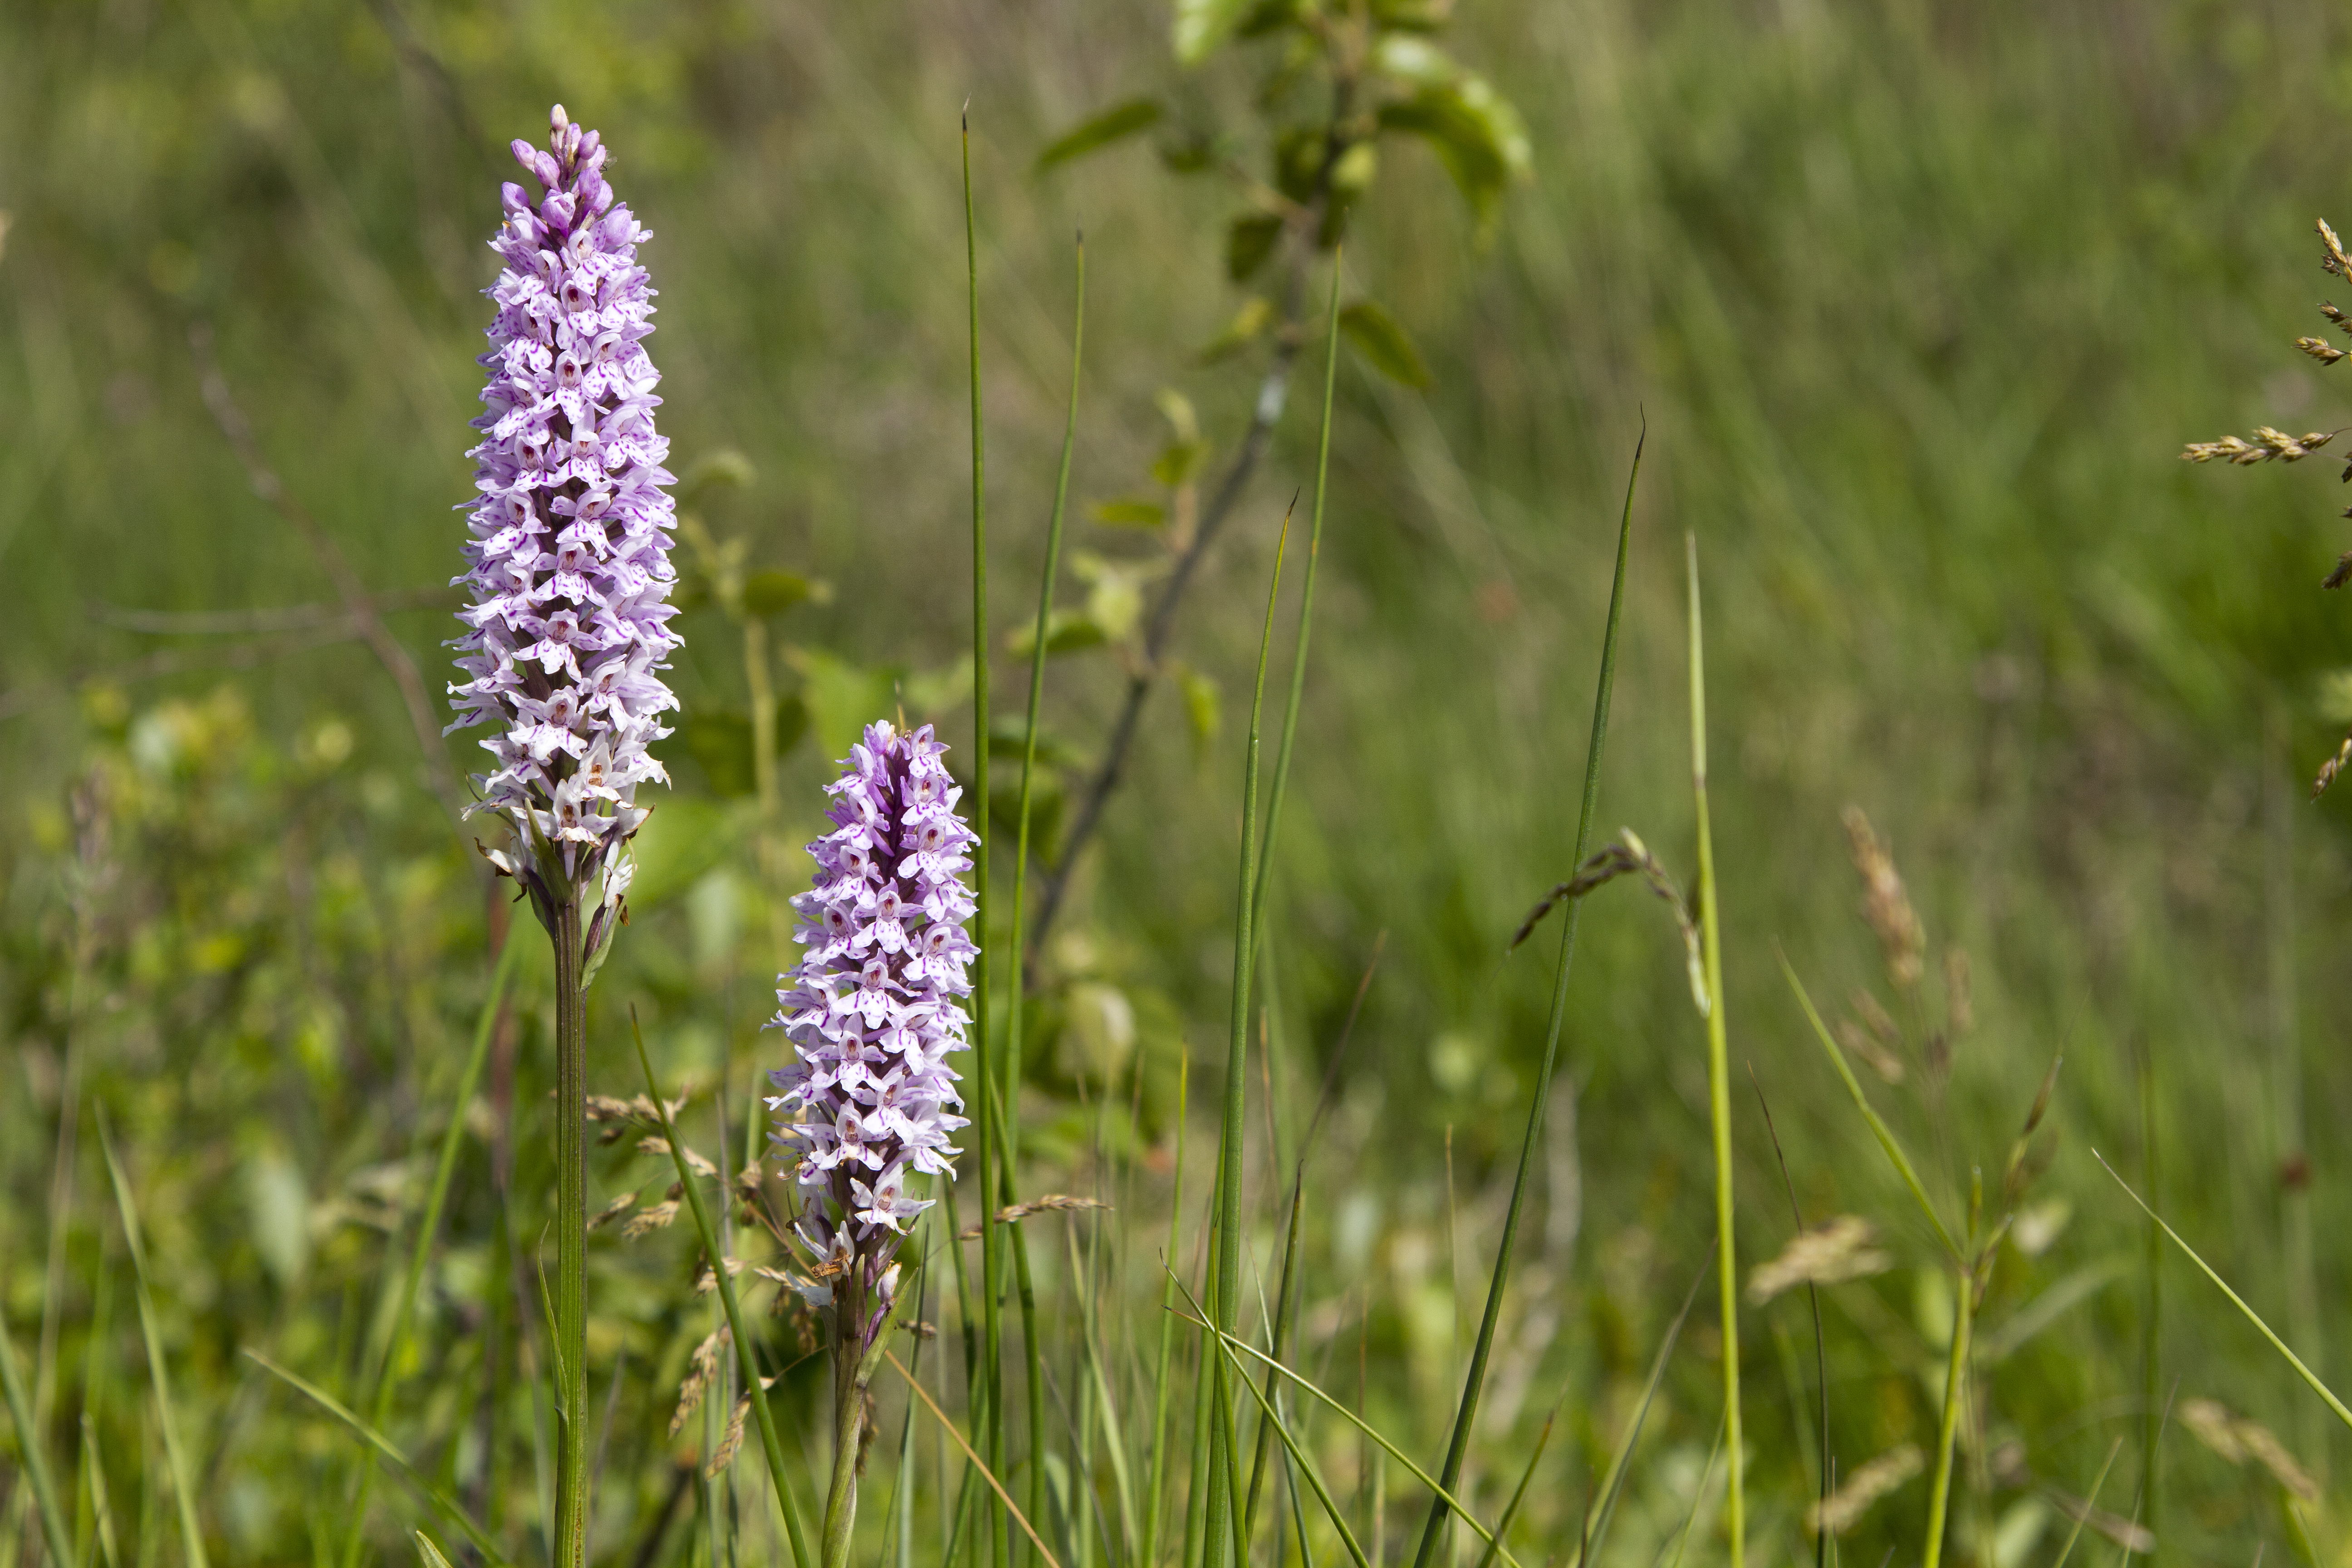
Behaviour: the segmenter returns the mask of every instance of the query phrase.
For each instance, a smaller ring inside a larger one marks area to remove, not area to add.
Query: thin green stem
[[[1457,1485],[1466,1457],[1514,1258],[1516,1241],[1544,1126],[1564,1026],[1569,984],[1582,900],[1571,900],[1565,913],[1561,943],[1553,983],[1543,1058],[1531,1092],[1528,1122],[1487,1296],[1441,1475],[1446,1491]],[[1622,512],[1610,603],[1606,616],[1572,866],[1581,865],[1586,857],[1596,814],[1627,575],[1631,519],[1646,430],[1633,456]],[[1415,1568],[1430,1568],[1445,1519],[1446,1506],[1442,1496],[1433,1502],[1415,1559]]]
[[[1168,1425],[1171,1364],[1175,1334],[1173,1268],[1179,1240],[1183,1195],[1184,1150],[1190,1063],[1189,1051],[1181,1058],[1178,1107],[1173,1123],[1175,1153],[1168,1244],[1163,1260],[1170,1273],[1162,1293],[1162,1318],[1154,1381],[1155,1400],[1151,1445],[1151,1466],[1139,1568],[1157,1568],[1167,1468]]]
[[[492,1037],[521,945],[511,939],[504,943],[492,974],[489,993],[478,1014],[472,1046],[460,1079],[442,1140],[433,1182],[419,1223],[382,1364],[378,1367],[369,1415],[370,1425],[380,1431],[386,1425],[424,1271],[436,1239],[464,1134],[466,1117],[484,1070]],[[362,1451],[360,1474],[341,1560],[347,1568],[356,1568],[363,1547],[365,1521],[376,1468],[376,1452],[370,1447]]]
[[[589,1498],[588,1445],[591,1423],[587,1402],[584,1324],[586,1047],[580,898],[576,889],[566,889],[555,900],[555,953],[557,1086],[553,1109],[558,1193],[554,1223],[558,1252],[556,1296],[559,1438],[554,1540],[557,1568],[584,1568]]]
[[[1744,1568],[1745,1523],[1732,1151],[1726,1010],[1721,965],[1719,910],[1707,802],[1703,634],[1696,535],[1686,535],[1689,616],[1689,665],[1693,781],[1697,834],[1699,909],[1706,992],[1710,1121],[1714,1152],[1727,1477],[1727,1521],[1731,1568]]]
[[[1218,1179],[1219,1184],[1215,1226],[1217,1286],[1212,1303],[1219,1331],[1230,1333],[1239,1321],[1240,1239],[1250,984],[1255,943],[1254,915],[1259,825],[1260,752],[1265,677],[1289,522],[1286,515],[1269,590],[1246,742],[1236,931]],[[1205,1568],[1220,1568],[1234,1515],[1230,1417],[1232,1407],[1224,1357],[1212,1356],[1205,1369],[1212,1380],[1213,1419],[1203,1554]]]
[[[1004,1162],[1001,1066],[990,1037],[990,739],[991,721],[983,411],[980,358],[976,237],[968,111],[961,131],[961,174],[967,247],[970,401],[971,429],[971,518],[974,752],[971,765],[977,817],[982,829],[973,848],[976,927],[982,952],[974,973],[971,1007],[974,1019],[982,1199],[982,1302],[987,1427],[982,1438],[989,1469],[1003,1474],[1005,1442],[1002,1384],[1001,1321],[1003,1241],[990,1214],[996,1173]],[[992,1501],[990,1537],[995,1568],[1007,1568],[1010,1545],[1001,1501]]]
[[[171,1393],[159,1320],[154,1306],[140,1225],[130,1184],[116,1152],[106,1121],[101,1114],[99,1126],[101,1145],[114,1188],[133,1272],[143,1342],[157,1406],[157,1418],[165,1452],[166,1465],[175,1494],[187,1568],[208,1568],[192,1472],[186,1459]]]
[[[1966,1394],[1967,1370],[1971,1339],[1975,1289],[1971,1273],[1963,1269],[1958,1281],[1958,1305],[1947,1374],[1923,1557],[1923,1568],[1937,1568],[1942,1553],[1958,1428]]]
[[[72,1564],[78,1561],[59,1508],[38,1428],[21,1376],[14,1347],[5,1329],[5,1316],[0,1316],[0,1388],[4,1390],[17,1439],[23,1469],[28,1480],[52,1564]]]

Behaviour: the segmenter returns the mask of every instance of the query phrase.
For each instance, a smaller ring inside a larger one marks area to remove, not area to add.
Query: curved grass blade
[[[1972,1270],[1963,1270],[1958,1282],[1955,1325],[1949,1354],[1922,1562],[1925,1568],[1938,1568],[1942,1554],[1958,1419],[1966,1394],[1977,1283]]]
[[[1059,1563],[1019,1507],[1013,1503],[1006,1489],[929,1394],[898,1360],[894,1353],[885,1347],[882,1355],[959,1447],[1044,1559],[1048,1568],[1060,1568]]]
[[[241,1353],[342,1423],[381,1457],[389,1460],[402,1479],[445,1521],[466,1536],[490,1563],[504,1565],[509,1560],[453,1500],[411,1465],[404,1455],[382,1434],[322,1389],[253,1349],[246,1348]]]
[[[1400,1464],[1458,1516],[1481,1541],[1496,1546],[1506,1568],[1523,1568],[1507,1547],[1500,1547],[1495,1533],[1478,1521],[1452,1492],[1406,1454],[1402,1448],[1308,1379],[1237,1337],[1223,1333],[1200,1316],[1200,1309],[1188,1291],[1183,1291],[1188,1305],[1192,1308],[1192,1315],[1177,1314],[1181,1321],[1208,1331],[1232,1351],[1262,1363],[1336,1412]]]
[[[1955,1264],[1962,1260],[1962,1252],[1937,1214],[1916,1170],[1888,1126],[1869,1103],[1864,1090],[1787,957],[1776,945],[1776,955],[1789,983],[1832,1064],[1889,1160]]]
[[[1240,1242],[1249,1005],[1254,955],[1260,759],[1265,677],[1290,519],[1286,512],[1277,547],[1256,668],[1245,754],[1241,854],[1224,1105],[1222,1121],[1215,1225],[1216,1287],[1213,1294],[1219,1333],[1228,1332],[1238,1324],[1241,1298]],[[1203,1560],[1207,1568],[1219,1568],[1235,1517],[1234,1458],[1230,1452],[1232,1405],[1224,1360],[1219,1357],[1206,1368],[1215,1397]],[[1238,1558],[1234,1568],[1247,1568]]]
[[[1589,1541],[1580,1547],[1575,1568],[1581,1568],[1605,1541],[1633,1453],[1643,1428],[1648,1413],[1707,1273],[1715,1263],[1711,1254],[1698,1271],[1655,1356],[1633,1421],[1612,1462],[1601,1487],[1601,1501],[1594,1518]]]
[[[1496,1335],[1537,1150],[1540,1146],[1567,1007],[1568,987],[1581,907],[1574,903],[1566,912],[1553,985],[1543,1058],[1531,1090],[1528,1123],[1483,1314],[1443,1467],[1444,1486],[1432,1505],[1413,1568],[1430,1568],[1444,1520],[1444,1493],[1457,1483],[1465,1459]],[[1646,431],[1644,426],[1629,470],[1601,658],[1572,867],[1584,862],[1597,810],[1599,781],[1607,731],[1627,574],[1631,517]]]
[[[1508,1531],[1517,1516],[1552,1433],[1557,1412],[1548,1414],[1525,1468],[1503,1512],[1497,1520],[1495,1530],[1497,1543]],[[1494,1568],[1498,1545],[1491,1543],[1479,1560],[1478,1568]],[[1580,1548],[1579,1562],[1590,1553],[1587,1548]]]
[[[401,1354],[405,1346],[423,1274],[436,1239],[463,1137],[466,1116],[484,1070],[491,1038],[522,944],[509,934],[493,971],[489,992],[479,1013],[468,1058],[463,1069],[445,1131],[427,1202],[422,1213],[394,1320],[376,1375],[369,1419],[379,1431],[388,1422]],[[342,1561],[346,1568],[357,1568],[362,1548],[369,1500],[374,1476],[374,1450],[363,1449],[355,1499],[351,1507]]]
[[[710,1259],[715,1282],[745,1377],[745,1390],[753,1414],[777,1501],[784,1520],[794,1568],[810,1568],[814,1562],[784,1459],[781,1439],[761,1377],[752,1336],[747,1332],[736,1291],[697,1176],[688,1163],[648,1057],[633,1006],[631,1014],[632,1033],[648,1093],[659,1119],[706,1257]]]
[[[1347,1523],[1344,1515],[1313,1462],[1281,1419],[1268,1394],[1248,1377],[1234,1359],[1228,1339],[1219,1336],[1234,1381],[1247,1388],[1261,1407],[1263,1426],[1271,1428],[1279,1437],[1286,1449],[1323,1507],[1357,1568],[1370,1568],[1370,1563]]]
[[[2247,1319],[2345,1425],[2352,1427],[2352,1412],[2287,1345],[2286,1345],[2253,1309],[2172,1229],[2107,1163],[2095,1149],[2092,1154],[2146,1214]]]
[[[1707,795],[1704,648],[1696,533],[1686,533],[1692,768],[1698,861],[1697,900],[1708,1005],[1706,1013],[1710,1119],[1715,1173],[1726,1432],[1728,1559],[1734,1565],[1745,1563],[1744,1447],[1741,1420],[1735,1240],[1735,1215],[1725,994],[1722,980],[1718,889],[1716,881]]]
[[[2096,1500],[2123,1445],[2123,1439],[2118,1437],[2112,1444],[2107,1457],[2095,1479],[2083,1510],[2074,1515],[2073,1528],[2053,1568],[2063,1568],[2086,1522],[2093,1515]]]
[[[174,1489],[188,1568],[208,1568],[191,1477],[170,1393],[161,1336],[152,1299],[137,1213],[128,1180],[112,1144],[109,1124],[101,1110],[98,1130],[116,1194],[133,1270],[143,1342],[158,1408],[158,1418],[166,1455],[167,1468]]]
[[[77,1562],[60,1509],[14,1349],[5,1329],[5,1318],[0,1318],[0,1379],[17,1438],[23,1467],[30,1486],[52,1563],[68,1565]]]

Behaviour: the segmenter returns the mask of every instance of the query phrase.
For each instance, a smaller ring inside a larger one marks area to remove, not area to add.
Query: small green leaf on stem
[[[1421,353],[1402,327],[1382,308],[1370,300],[1360,300],[1339,311],[1339,329],[1368,363],[1381,374],[1410,388],[1425,389],[1432,384],[1432,375]]]
[[[1154,126],[1164,117],[1160,104],[1148,97],[1125,100],[1079,123],[1051,142],[1035,159],[1034,172],[1041,173],[1102,150]]]

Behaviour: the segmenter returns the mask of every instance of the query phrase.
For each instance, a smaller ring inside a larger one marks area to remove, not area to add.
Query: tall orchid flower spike
[[[451,729],[487,725],[494,771],[478,776],[475,812],[495,812],[513,823],[515,852],[486,851],[500,871],[520,880],[551,932],[556,903],[596,891],[585,937],[584,974],[592,976],[610,941],[630,873],[627,844],[647,813],[635,800],[640,784],[668,779],[648,745],[669,733],[660,717],[677,704],[658,673],[679,640],[671,630],[669,532],[675,522],[667,442],[655,429],[658,376],[641,342],[652,331],[653,294],[635,248],[650,237],[604,177],[608,154],[597,132],[572,124],[559,104],[546,149],[516,140],[513,153],[543,194],[535,203],[520,183],[501,187],[505,220],[492,247],[506,264],[487,294],[497,305],[486,353],[474,500],[467,502],[470,570],[456,581],[472,591],[457,663],[469,679],[449,689],[459,715]]]
[[[477,777],[475,811],[499,814],[516,830],[511,850],[483,850],[500,872],[520,880],[553,942],[556,977],[555,1217],[559,1446],[553,1534],[557,1568],[585,1568],[590,1510],[584,1326],[586,1038],[584,995],[620,922],[632,867],[628,844],[647,813],[635,800],[639,784],[667,777],[649,751],[676,700],[658,676],[679,639],[670,631],[668,531],[675,525],[665,442],[653,427],[658,378],[643,347],[654,307],[636,247],[649,237],[605,181],[606,149],[555,106],[545,149],[517,140],[513,153],[542,193],[535,202],[520,183],[501,187],[505,218],[492,247],[505,264],[488,294],[495,303],[475,458],[477,498],[460,509],[468,514],[467,635],[454,642],[467,681],[451,687],[458,728],[487,725],[495,770]]]
[[[869,725],[830,789],[832,831],[808,847],[818,866],[814,888],[793,899],[803,960],[778,992],[782,1008],[773,1022],[793,1047],[793,1064],[772,1073],[776,1142],[797,1152],[793,1176],[804,1197],[796,1229],[817,1259],[812,1297],[833,1316],[835,1378],[835,1468],[825,1519],[825,1563],[831,1568],[854,1521],[856,1478],[870,1354],[897,1296],[905,1226],[931,1204],[908,1193],[909,1176],[952,1173],[950,1134],[967,1124],[948,1056],[966,1047],[968,966],[979,952],[963,927],[975,910],[966,849],[978,840],[956,807],[960,796],[929,725],[906,734],[884,721]]]

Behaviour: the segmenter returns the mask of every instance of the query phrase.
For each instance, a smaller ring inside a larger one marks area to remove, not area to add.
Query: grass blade
[[[1239,883],[1223,1114],[1222,1121],[1215,1221],[1216,1286],[1213,1293],[1214,1318],[1222,1333],[1237,1325],[1240,1307],[1240,1239],[1250,984],[1255,946],[1255,910],[1261,735],[1266,671],[1290,518],[1286,514],[1270,585],[1246,741]],[[1212,1358],[1203,1367],[1214,1392],[1203,1562],[1207,1568],[1220,1568],[1237,1500],[1234,1493],[1230,1395],[1223,1358]]]
[[[1696,536],[1686,533],[1692,771],[1696,811],[1698,868],[1697,897],[1708,1005],[1706,1012],[1710,1119],[1715,1167],[1727,1485],[1727,1516],[1729,1563],[1737,1568],[1745,1563],[1744,1454],[1741,1425],[1734,1196],[1725,992],[1722,984],[1719,911],[1708,811],[1703,633]]]
[[[2093,1155],[2140,1208],[2247,1319],[2345,1425],[2352,1427],[2352,1412],[2290,1348],[2289,1348],[2250,1305],[2118,1175],[2095,1149]]]
[[[1271,1352],[1277,1361],[1283,1357],[1297,1304],[1297,1266],[1303,1211],[1303,1166],[1295,1181],[1285,1247],[1283,1268],[1272,1317]],[[1260,1424],[1244,1513],[1243,1539],[1254,1538],[1255,1520],[1274,1433],[1269,1424]],[[1268,1392],[1274,1388],[1270,1373],[1267,1380]]]
[[[1958,1279],[1955,1322],[1948,1367],[1923,1556],[1924,1568],[1937,1568],[1942,1553],[1958,1419],[1965,1398],[1976,1289],[1973,1271],[1963,1270]]]
[[[1935,1231],[1949,1257],[1958,1264],[1963,1255],[1929,1199],[1915,1168],[1889,1127],[1869,1103],[1860,1083],[1784,952],[1776,951],[1783,973],[1832,1064],[1888,1159]]]
[[[812,1568],[813,1559],[787,1470],[780,1436],[761,1380],[752,1338],[748,1332],[723,1253],[698,1178],[688,1163],[649,1060],[633,1007],[631,1016],[633,1037],[650,1098],[656,1109],[705,1254],[709,1258],[738,1357],[745,1373],[745,1386],[779,1507],[783,1516],[794,1568]]]
[[[1443,1468],[1444,1486],[1431,1510],[1415,1560],[1415,1568],[1430,1568],[1444,1520],[1444,1493],[1457,1483],[1470,1442],[1513,1260],[1517,1237],[1544,1125],[1565,1019],[1569,982],[1580,912],[1580,900],[1566,910],[1550,1005],[1543,1058],[1531,1089],[1528,1119],[1485,1307]],[[1600,774],[1604,752],[1627,575],[1631,518],[1646,430],[1637,442],[1628,476],[1601,658],[1572,866],[1581,865],[1587,854],[1597,808]]]
[[[242,1354],[305,1396],[351,1429],[375,1452],[391,1462],[403,1479],[412,1486],[434,1510],[473,1542],[489,1563],[504,1565],[508,1561],[489,1537],[472,1522],[458,1505],[410,1464],[405,1456],[383,1435],[320,1388],[249,1347]]]
[[[469,1056],[463,1069],[442,1140],[433,1182],[422,1215],[382,1362],[377,1369],[369,1420],[380,1431],[388,1421],[398,1368],[425,1269],[436,1237],[463,1139],[466,1116],[485,1068],[492,1036],[521,946],[510,931],[493,970],[489,992],[479,1013]],[[371,1447],[362,1451],[362,1466],[341,1559],[346,1568],[357,1568],[363,1544],[365,1525],[374,1473],[374,1450]]]
[[[2053,1568],[2064,1568],[2087,1521],[2092,1517],[2098,1496],[2122,1447],[2123,1439],[2119,1437],[2115,1440],[2088,1495],[2084,1509],[2074,1515],[2073,1528],[2062,1551]]]
[[[1283,1422],[1266,1393],[1259,1388],[1235,1363],[1228,1340],[1219,1336],[1233,1381],[1248,1389],[1261,1407],[1263,1426],[1276,1433],[1299,1472],[1303,1474],[1330,1520],[1357,1568],[1370,1568],[1368,1559],[1347,1523],[1344,1515],[1310,1458]]]
[[[1187,1290],[1185,1297],[1194,1314],[1189,1317],[1179,1314],[1180,1320],[1207,1331],[1232,1351],[1260,1362],[1336,1412],[1379,1447],[1402,1465],[1417,1480],[1433,1490],[1446,1506],[1455,1512],[1481,1541],[1495,1545],[1498,1538],[1465,1508],[1460,1500],[1396,1445],[1312,1381],[1238,1338],[1217,1331],[1200,1315],[1200,1308]],[[1507,1548],[1496,1547],[1507,1568],[1522,1568]]]
[[[1478,1568],[1492,1568],[1496,1559],[1498,1542],[1507,1532],[1518,1511],[1550,1437],[1557,1413],[1549,1414],[1520,1478],[1495,1528],[1496,1543],[1491,1543],[1479,1560]],[[1580,1550],[1580,1559],[1586,1554]]]
[[[1292,763],[1297,721],[1302,703],[1326,502],[1338,348],[1342,247],[1335,248],[1327,327],[1327,354],[1318,462],[1307,556],[1284,723],[1267,807],[1265,833],[1252,899],[1254,930],[1260,931],[1278,829]]]
[[[1171,1277],[1163,1289],[1163,1317],[1154,1384],[1155,1398],[1151,1446],[1151,1468],[1139,1563],[1142,1568],[1157,1568],[1167,1464],[1169,1399],[1175,1331],[1173,1271],[1183,1199],[1184,1149],[1190,1059],[1188,1051],[1181,1058],[1177,1111],[1173,1123],[1176,1145],[1168,1245],[1164,1262]]]
[[[188,1568],[208,1568],[201,1523],[197,1514],[195,1495],[171,1396],[158,1321],[156,1316],[135,1205],[129,1183],[115,1151],[106,1120],[101,1113],[99,1123],[100,1141],[115,1191],[133,1271],[144,1346],[156,1400],[158,1419],[169,1472],[174,1489]]]
[[[78,1561],[62,1516],[27,1393],[23,1384],[13,1343],[6,1331],[5,1318],[0,1318],[0,1389],[4,1389],[22,1458],[52,1563],[68,1565]]]
[[[1059,1563],[1022,1510],[1014,1504],[1005,1488],[929,1394],[898,1361],[894,1352],[885,1348],[882,1352],[886,1361],[906,1381],[910,1390],[960,1447],[1044,1559],[1049,1568],[1059,1568]]]
[[[1707,1272],[1714,1263],[1711,1257],[1700,1268],[1656,1353],[1633,1419],[1612,1458],[1601,1488],[1601,1500],[1594,1517],[1589,1540],[1581,1546],[1576,1568],[1590,1561],[1607,1537],[1615,1507],[1649,1411]]]
[[[1001,1314],[1003,1238],[987,1219],[999,1168],[1011,1163],[1005,1152],[1001,1065],[990,1039],[990,833],[986,831],[990,804],[991,657],[988,608],[983,405],[980,358],[976,237],[968,107],[961,125],[961,175],[967,248],[970,401],[971,429],[971,515],[974,754],[971,765],[977,812],[983,829],[972,848],[975,888],[975,923],[982,949],[971,995],[980,1107],[978,1137],[982,1201],[982,1258],[987,1453],[992,1467],[1003,1469],[1004,1447]],[[999,1514],[989,1531],[993,1563],[1005,1568],[1009,1543]]]

